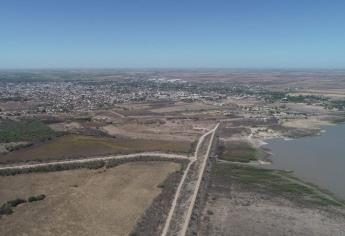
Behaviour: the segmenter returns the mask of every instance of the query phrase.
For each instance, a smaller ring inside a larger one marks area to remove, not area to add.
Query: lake
[[[333,193],[340,198],[345,199],[345,124],[323,127],[327,131],[319,136],[301,138],[292,140],[276,139],[268,140],[264,148],[269,148],[273,154],[272,159],[273,163],[269,167],[276,169],[292,170],[296,176],[307,182],[313,183],[324,189],[326,189]]]

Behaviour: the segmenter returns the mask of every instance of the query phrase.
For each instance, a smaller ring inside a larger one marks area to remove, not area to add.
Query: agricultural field
[[[43,200],[22,203],[13,208],[13,214],[0,216],[0,235],[34,235],[38,236],[63,235],[105,235],[128,235],[135,227],[137,223],[155,199],[162,191],[160,184],[166,180],[169,175],[180,170],[180,164],[169,162],[132,162],[108,169],[87,170],[83,169],[70,171],[42,173],[35,173],[12,176],[0,177],[0,204],[17,199],[27,199],[32,196],[45,195]]]
[[[50,141],[4,154],[0,155],[0,163],[13,162],[36,161],[42,161],[88,157],[101,155],[120,154],[125,154],[141,152],[159,151],[164,152],[183,153],[185,154],[192,153],[194,148],[191,142],[173,141],[142,139],[123,139],[100,137],[77,135],[65,135],[67,136],[62,136]]]

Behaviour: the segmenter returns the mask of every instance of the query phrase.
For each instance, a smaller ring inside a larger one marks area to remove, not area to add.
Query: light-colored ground
[[[181,103],[177,103],[172,106],[165,107],[153,109],[151,109],[152,112],[159,113],[180,112],[183,111],[191,111],[209,109],[214,109],[218,107],[200,102],[189,103],[179,102]]]
[[[255,193],[237,192],[232,192],[231,197],[220,197],[207,203],[204,213],[204,222],[201,223],[201,228],[198,235],[221,235],[244,236],[252,235],[261,236],[265,236],[269,235],[276,236],[288,235],[309,236],[323,236],[328,235],[337,236],[341,236],[345,235],[345,223],[344,218],[334,215],[330,216],[325,212],[313,209],[295,206],[288,201],[283,199],[277,199],[265,197]]]
[[[314,114],[325,114],[329,113],[329,110],[328,110],[323,107],[319,105],[311,105],[300,103],[284,103],[285,107],[286,105],[287,110],[297,112],[305,113],[313,115]]]
[[[59,132],[63,132],[77,129],[81,129],[83,127],[77,122],[71,122],[69,123],[58,123],[50,124],[49,127],[55,131]]]
[[[324,90],[307,90],[300,92],[292,93],[289,95],[298,96],[300,95],[305,96],[312,95],[317,96],[321,96],[333,98],[337,99],[341,99],[345,98],[345,90],[343,89],[326,89]]]
[[[196,140],[205,130],[210,129],[213,125],[213,121],[203,120],[198,121],[190,119],[153,119],[134,120],[130,120],[125,122],[121,124],[113,125],[113,124],[102,127],[102,130],[111,135],[118,136],[134,138],[155,139],[164,140],[185,141],[192,142]]]
[[[16,207],[13,214],[0,219],[0,235],[42,235],[46,236],[53,235],[127,235],[135,225],[137,221],[161,190],[157,186],[166,179],[169,174],[179,169],[180,164],[165,162],[136,162],[121,165],[105,171],[99,170],[79,170],[45,173],[0,177],[0,203],[17,198],[27,198],[33,195],[46,194],[46,199],[38,202],[22,204]]]
[[[285,122],[284,121],[282,125],[286,127],[298,128],[311,129],[318,129],[322,126],[326,125],[330,125],[330,122],[314,118],[310,118],[308,119],[300,119],[290,120]]]

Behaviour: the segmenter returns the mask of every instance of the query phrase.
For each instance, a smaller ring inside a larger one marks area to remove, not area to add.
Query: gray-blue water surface
[[[268,148],[273,152],[272,160],[274,162],[269,167],[277,169],[292,170],[296,176],[303,180],[317,185],[324,189],[326,189],[333,193],[340,198],[345,199],[345,124],[325,127],[326,132],[319,136],[300,138],[292,140],[276,139],[272,139],[267,141],[268,144],[263,147]]]

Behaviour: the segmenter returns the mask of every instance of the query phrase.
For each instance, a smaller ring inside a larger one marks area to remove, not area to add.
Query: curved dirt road
[[[3,170],[27,169],[39,167],[51,166],[64,164],[85,163],[97,161],[104,161],[120,159],[128,159],[140,157],[144,156],[147,157],[147,156],[154,157],[161,157],[169,159],[178,159],[189,160],[192,158],[187,156],[174,154],[155,152],[145,152],[141,153],[137,153],[125,155],[107,156],[99,157],[95,157],[83,159],[71,160],[59,161],[43,163],[33,164],[27,164],[12,166],[0,167],[0,171]]]

